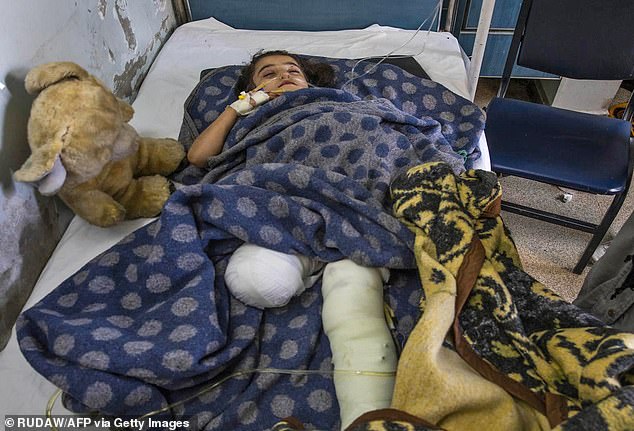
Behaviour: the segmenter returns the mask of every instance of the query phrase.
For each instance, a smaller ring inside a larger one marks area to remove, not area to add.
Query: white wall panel
[[[157,52],[176,25],[175,16],[170,0],[22,0],[18,2],[10,0],[0,0],[0,27],[4,36],[0,39],[0,298],[0,349],[4,344],[12,324],[33,286],[42,268],[60,237],[70,217],[68,210],[57,198],[42,197],[29,187],[12,181],[12,173],[19,168],[30,153],[26,139],[26,126],[31,103],[33,98],[25,92],[23,85],[24,77],[30,68],[38,64],[51,61],[74,61],[102,80],[120,97],[132,101],[139,86]]]

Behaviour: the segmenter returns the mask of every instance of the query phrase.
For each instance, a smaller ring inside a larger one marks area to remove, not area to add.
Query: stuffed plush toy
[[[32,154],[14,175],[16,181],[35,183],[43,195],[57,194],[76,214],[95,225],[104,227],[111,226],[125,219],[157,216],[170,194],[170,182],[164,177],[176,170],[184,156],[184,149],[180,143],[172,139],[141,138],[128,122],[133,117],[133,108],[127,103],[117,98],[97,79],[73,62],[53,62],[34,67],[26,76],[25,87],[30,94],[39,93],[33,103],[28,124],[28,141]]]

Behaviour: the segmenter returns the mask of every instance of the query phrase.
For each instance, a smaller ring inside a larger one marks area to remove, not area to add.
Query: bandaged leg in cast
[[[363,267],[349,260],[343,260],[327,264],[324,271],[322,286],[323,303],[322,316],[324,330],[330,341],[335,372],[334,383],[338,401],[340,406],[341,425],[343,430],[355,419],[365,412],[389,407],[391,403],[397,360],[396,349],[385,319],[383,293],[383,284],[389,277],[389,272],[385,269]]]

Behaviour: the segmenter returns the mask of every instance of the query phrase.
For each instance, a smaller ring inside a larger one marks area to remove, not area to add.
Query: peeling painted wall
[[[24,77],[31,67],[49,61],[74,61],[102,80],[117,96],[132,102],[141,83],[155,56],[176,25],[175,14],[170,0],[57,0],[53,1],[31,0],[14,1],[0,0],[2,8],[0,23],[3,33],[0,43],[0,147],[0,347],[4,347],[13,323],[72,215],[59,199],[42,196],[26,185],[12,182],[12,173],[20,167],[30,153],[26,139],[26,127],[29,111],[33,98],[26,93],[23,86]]]

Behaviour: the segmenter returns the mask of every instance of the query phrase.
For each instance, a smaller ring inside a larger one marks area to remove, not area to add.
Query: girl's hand
[[[271,97],[268,93],[260,90],[260,91],[251,92],[247,93],[242,92],[241,96],[245,96],[240,98],[231,104],[229,106],[236,111],[239,115],[244,116],[250,114],[257,107],[267,102]]]

